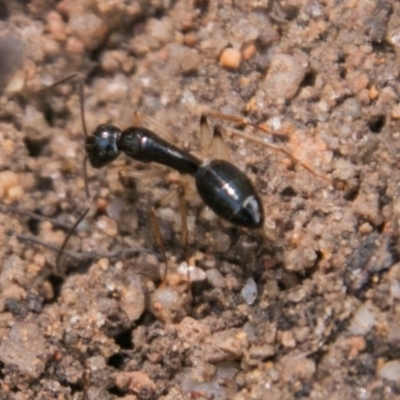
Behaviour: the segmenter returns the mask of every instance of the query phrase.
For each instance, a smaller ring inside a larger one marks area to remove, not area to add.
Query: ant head
[[[103,124],[98,126],[92,135],[86,137],[85,142],[85,150],[90,163],[95,168],[100,168],[106,165],[116,159],[120,152],[117,145],[117,141],[121,132],[119,128],[113,125],[107,124]]]

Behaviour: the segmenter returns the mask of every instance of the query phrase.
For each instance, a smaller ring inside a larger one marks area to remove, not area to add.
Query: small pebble
[[[382,378],[391,381],[399,382],[400,380],[400,360],[393,360],[384,364],[384,366],[378,371],[378,375]]]
[[[285,269],[289,271],[302,271],[313,266],[317,257],[316,253],[313,249],[301,248],[295,248],[286,252],[284,256]]]
[[[68,22],[67,30],[71,38],[75,37],[79,41],[83,44],[83,50],[93,50],[98,47],[100,43],[104,40],[108,30],[108,26],[104,23],[102,19],[93,13],[88,12],[81,15],[72,15]]]
[[[104,272],[108,270],[109,264],[109,259],[107,258],[100,258],[97,262],[97,264],[102,271]]]
[[[123,209],[125,205],[125,201],[124,199],[120,197],[115,197],[111,202],[106,205],[106,208],[108,216],[114,220],[118,221],[120,219]]]
[[[162,45],[166,44],[172,41],[172,39],[174,32],[174,24],[172,19],[168,17],[165,17],[161,19],[150,18],[146,26],[146,33],[150,35],[151,37],[155,39]]]
[[[85,51],[85,47],[83,41],[75,37],[69,37],[67,41],[66,47],[67,53],[73,54],[76,55],[83,55]]]
[[[8,83],[5,89],[5,93],[12,94],[20,92],[23,88],[24,88],[26,76],[25,78],[25,72],[22,70],[17,70],[12,77]]]
[[[130,321],[135,321],[141,317],[144,311],[145,307],[145,298],[143,289],[141,281],[138,275],[133,275],[130,280],[120,292],[121,302],[121,308],[127,315]]]
[[[185,317],[176,327],[177,333],[179,338],[186,343],[195,344],[199,343],[206,338],[210,336],[210,328],[206,325],[190,317]]]
[[[282,54],[277,54],[273,59],[268,70],[268,71],[263,88],[267,96],[271,101],[275,101],[278,99],[291,99],[298,91],[300,84],[305,76],[307,64],[290,55]]]
[[[364,304],[357,310],[352,319],[349,328],[348,328],[351,333],[355,335],[366,335],[372,328],[376,323],[376,319],[375,310],[370,302]]]
[[[234,70],[238,68],[239,68],[241,61],[242,57],[240,51],[237,50],[233,48],[225,48],[222,52],[219,59],[220,64],[225,68]]]
[[[243,298],[248,305],[252,305],[255,301],[257,297],[258,292],[257,290],[257,286],[253,278],[249,278],[246,283],[241,292],[241,294]]]
[[[187,49],[187,50],[183,52],[179,65],[182,73],[185,74],[192,73],[196,71],[201,64],[201,58],[197,50],[193,49]]]
[[[206,271],[206,273],[208,282],[214,287],[216,288],[220,288],[224,286],[225,283],[224,278],[220,271],[216,268],[212,268]]]
[[[352,358],[357,357],[359,353],[365,350],[366,346],[366,342],[363,336],[354,336],[349,339],[350,346],[349,357]]]
[[[284,331],[283,333],[282,331],[281,341],[282,345],[287,348],[293,348],[296,346],[296,342],[291,331]]]
[[[66,39],[65,24],[62,19],[61,15],[55,11],[50,11],[52,12],[49,12],[46,18],[47,24],[47,28],[50,32],[52,35],[53,39],[54,39],[58,41],[63,41]]]
[[[375,85],[372,85],[368,92],[369,97],[371,100],[375,100],[379,95],[379,91],[377,89]]]
[[[334,169],[335,167],[334,174],[335,178],[340,179],[338,180],[344,181],[348,180],[356,175],[356,172],[355,165],[349,161],[344,159],[345,158],[340,158],[335,161],[335,164]]]
[[[295,379],[300,379],[304,381],[308,381],[312,379],[316,371],[316,367],[315,362],[311,359],[303,357],[296,356],[292,357],[284,358],[285,366],[283,374],[283,379],[289,382]]]
[[[43,268],[44,267],[46,263],[46,259],[44,253],[36,253],[33,258],[34,263],[41,268]]]
[[[184,44],[189,47],[194,47],[198,42],[198,38],[196,34],[191,32],[184,36]]]
[[[23,186],[17,185],[13,186],[8,190],[8,197],[7,195],[8,200],[12,202],[16,202],[20,200],[24,197],[24,191],[22,187]]]
[[[185,279],[189,278],[190,282],[201,281],[205,280],[206,278],[206,274],[202,269],[195,266],[191,265],[188,266],[186,262],[183,262],[178,266],[177,271],[181,276]]]
[[[9,170],[0,172],[0,197],[10,201],[15,201],[20,199],[23,194],[23,190],[19,183],[19,178],[17,174]]]
[[[250,60],[256,53],[256,48],[254,44],[249,44],[251,45],[246,46],[244,50],[242,51],[243,57],[246,61]]]
[[[156,388],[155,383],[151,379],[145,372],[141,371],[131,371],[127,372],[119,372],[116,377],[116,386],[122,389],[127,390],[131,392],[138,393],[144,392],[150,394],[154,392]]]
[[[397,120],[400,119],[400,104],[396,104],[395,107],[394,105],[391,111],[391,114],[392,118]]]
[[[360,226],[358,230],[361,233],[365,235],[368,234],[372,233],[373,229],[373,227],[367,222],[366,222],[361,225]]]
[[[263,345],[256,345],[251,347],[249,351],[249,358],[254,360],[263,361],[270,357],[274,356],[276,352],[275,347],[271,345],[267,344]]]
[[[185,317],[190,307],[191,297],[189,292],[187,292],[185,287],[181,286],[169,286],[165,287],[158,287],[152,294],[150,300],[150,310],[155,317],[167,323],[170,323],[176,320],[180,320],[181,318]]]
[[[32,379],[38,379],[43,373],[45,369],[45,356],[48,357],[48,345],[42,332],[36,322],[15,322],[6,337],[2,338],[2,342],[0,345],[0,360],[6,365],[12,366],[17,369],[20,373],[28,376]]]
[[[400,28],[398,28],[390,32],[390,33],[388,37],[391,44],[392,44],[397,47],[400,47]]]
[[[215,253],[213,252],[225,253],[230,249],[231,245],[231,239],[229,235],[225,233],[220,230],[215,230],[206,235],[208,244],[210,247],[210,252]]]
[[[109,236],[114,237],[118,234],[118,230],[116,222],[110,218],[103,216],[97,221],[96,225],[97,229],[101,230]]]

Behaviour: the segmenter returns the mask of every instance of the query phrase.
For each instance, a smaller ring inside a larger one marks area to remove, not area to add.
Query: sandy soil
[[[103,0],[29,1],[0,2],[0,261],[0,399],[304,399],[400,399],[400,332],[399,195],[400,101],[400,3],[393,0],[325,2],[306,0],[271,1],[188,0],[111,1]],[[70,241],[58,267],[56,253],[70,227],[86,207],[83,173],[84,144],[77,79],[47,90],[42,89],[77,71],[84,83],[86,118],[90,133],[101,123],[112,123],[123,128],[133,125],[135,109],[156,121],[145,125],[157,132],[170,132],[181,147],[199,154],[199,116],[208,110],[244,117],[264,129],[210,120],[223,126],[232,162],[248,174],[261,196],[265,212],[264,236],[234,227],[214,216],[186,183],[190,256],[195,280],[189,287],[178,267],[185,258],[178,200],[173,196],[156,211],[170,264],[167,280],[162,282],[163,261],[153,237],[148,209],[169,195],[180,178],[175,172],[161,174],[157,165],[144,165],[123,156],[101,171],[88,167],[91,211]],[[230,134],[234,128],[282,147],[314,171],[263,145]]]

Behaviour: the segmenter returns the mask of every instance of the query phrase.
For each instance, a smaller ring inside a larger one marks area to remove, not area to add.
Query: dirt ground
[[[395,1],[231,0],[84,0],[0,1],[0,301],[0,399],[220,399],[400,399],[400,281],[399,244],[400,56],[400,3]],[[135,109],[154,120],[143,123],[156,132],[169,132],[180,147],[199,154],[199,116],[206,110],[244,117],[262,128],[210,118],[211,125],[222,125],[231,160],[251,178],[262,200],[265,213],[264,233],[246,231],[223,221],[206,209],[188,181],[172,171],[165,173],[156,165],[141,164],[123,155],[101,171],[88,166],[88,181],[92,199],[87,203],[83,173],[84,137],[80,115],[79,80],[70,80],[51,89],[42,89],[77,71],[84,84],[85,116],[90,133],[102,122],[125,128],[135,123]],[[186,184],[190,258],[192,285],[186,283],[179,203],[175,195],[163,202],[181,178]],[[168,278],[162,281],[164,263],[154,239],[149,216],[150,207],[161,200],[157,215],[168,258]],[[89,202],[90,214],[79,226],[57,266],[55,256],[67,233]],[[281,152],[231,134],[235,129],[279,146],[302,162],[298,164]]]

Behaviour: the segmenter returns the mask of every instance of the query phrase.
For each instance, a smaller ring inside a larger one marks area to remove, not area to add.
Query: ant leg
[[[60,264],[61,258],[66,247],[72,235],[78,226],[88,214],[90,210],[90,206],[87,206],[86,208],[78,218],[71,228],[68,232],[61,246],[56,258],[56,269],[59,270],[60,268]],[[88,184],[87,173],[87,157],[85,156],[83,163],[83,173],[85,185],[86,204],[90,203],[91,198]],[[81,109],[83,112],[83,105]]]
[[[61,246],[58,251],[56,259],[56,270],[58,271],[62,270],[60,268],[60,264],[61,258],[64,253],[66,246],[68,243],[72,235],[75,231],[78,226],[83,220],[87,215],[90,210],[90,207],[87,207],[81,215],[80,215],[71,228],[68,232]]]
[[[185,187],[183,183],[178,190],[180,206],[181,219],[182,241],[184,244],[185,257],[187,272],[187,278],[188,282],[191,282],[190,276],[189,251],[189,236],[187,218],[187,212],[185,196]]]
[[[70,75],[59,80],[50,85],[45,87],[37,92],[42,93],[52,89],[69,81],[76,79],[78,83],[79,87],[80,112],[82,128],[84,132],[85,137],[89,136],[88,135],[87,125],[86,123],[84,107],[84,82],[82,76],[77,72]]]
[[[82,221],[88,213],[90,209],[88,206],[72,226],[73,227],[68,226],[53,219],[41,216],[37,214],[28,211],[20,210],[13,208],[1,207],[0,205],[0,210],[4,212],[11,212],[27,216],[34,219],[41,221],[50,221],[54,226],[58,226],[64,229],[68,229],[68,232],[63,242],[60,247],[50,244],[45,243],[38,239],[29,236],[12,233],[10,233],[16,236],[18,240],[27,242],[31,242],[37,244],[47,247],[57,252],[56,260],[55,265],[57,273],[62,275],[60,264],[61,258],[65,253],[70,257],[78,259],[83,259],[82,255],[79,253],[67,251],[65,249],[68,242],[70,238],[78,226]],[[93,259],[93,256],[89,257]]]
[[[82,127],[85,137],[88,137],[88,133],[86,121],[85,117],[84,102],[84,86],[82,77],[79,76],[79,73],[76,72],[64,78],[63,78],[48,86],[39,91],[39,93],[47,91],[67,82],[74,79],[77,79],[79,87],[80,114]],[[56,269],[59,270],[61,258],[70,238],[74,232],[77,227],[87,215],[91,207],[87,207],[78,218],[72,227],[68,232],[58,252],[56,259]],[[87,157],[85,156],[83,163],[83,173],[85,189],[86,202],[89,203],[91,198],[89,188],[87,174]]]
[[[63,229],[68,230],[70,229],[70,225],[63,223],[51,218],[43,216],[27,210],[18,209],[18,208],[10,206],[5,206],[0,204],[0,212],[5,213],[5,214],[9,212],[16,214],[17,214],[28,217],[36,221],[50,221],[53,226],[57,226]]]
[[[187,213],[185,197],[185,188],[183,184],[178,188],[179,201],[180,205],[181,223],[182,241],[184,245],[185,253],[185,259],[188,269],[188,278],[189,276],[189,237],[187,219]]]
[[[162,258],[163,258],[165,266],[165,268],[163,276],[163,282],[167,282],[166,281],[168,270],[168,261],[160,229],[158,221],[155,212],[156,214],[156,207],[153,206],[150,210],[150,219],[154,238],[155,238],[156,243],[160,250]]]
[[[160,228],[156,215],[156,211],[165,203],[171,200],[173,192],[170,192],[163,200],[156,202],[150,210],[150,219],[153,233],[155,241],[161,252],[161,254],[165,264],[165,268],[164,272],[163,281],[166,282],[167,275],[168,271],[168,260],[166,254],[165,248],[161,233]]]
[[[77,78],[79,87],[79,93],[80,113],[82,128],[86,139],[88,136],[88,131],[85,117],[84,100],[84,88],[83,79],[79,77],[78,73],[74,73],[68,77],[58,81],[51,86],[53,87],[60,84],[65,82],[71,79]],[[90,209],[89,205],[82,213],[67,234],[57,255],[56,261],[56,265],[57,271],[60,267],[60,261],[64,250],[70,238],[74,232],[77,227],[87,215]],[[91,202],[91,197],[89,187],[87,173],[87,156],[85,156],[83,162],[83,172],[86,202],[87,203]]]
[[[133,257],[140,253],[155,254],[152,250],[144,248],[140,248],[132,249],[131,249],[101,253],[90,252],[86,253],[77,252],[66,250],[63,251],[63,254],[65,254],[69,257],[83,262],[92,262],[98,259],[103,258],[117,259]],[[44,247],[54,251],[58,253],[60,251],[60,247],[43,241],[32,236],[20,234],[16,233],[12,231],[8,231],[7,235],[16,237],[20,241],[26,243],[30,243]],[[48,219],[38,215],[37,217],[40,219]]]
[[[157,245],[160,249],[166,267],[165,268],[163,280],[165,281],[167,276],[168,264],[166,253],[159,225],[156,215],[156,212],[161,206],[170,202],[172,198],[178,194],[181,219],[181,230],[182,240],[184,247],[186,265],[189,266],[189,244],[188,235],[187,216],[185,196],[185,186],[182,182],[177,189],[170,192],[165,198],[158,202],[157,201],[150,210],[150,216],[153,234]],[[156,178],[160,178],[165,177],[166,173],[170,172],[170,168],[158,168],[153,170],[135,171],[119,171],[120,176],[125,176],[143,179]],[[189,273],[189,268],[188,271],[188,277],[190,280]]]
[[[39,92],[36,93],[42,93],[54,88],[55,87],[65,83],[78,77],[79,77],[79,73],[77,72],[75,72],[70,75],[59,80],[37,91]]]
[[[60,274],[59,262],[60,258],[64,251],[69,238],[77,226],[81,221],[87,213],[88,209],[79,218],[75,223],[72,228],[65,224],[51,218],[45,217],[29,211],[23,210],[18,209],[13,207],[6,207],[0,205],[0,211],[5,213],[10,212],[28,217],[38,221],[47,221],[51,222],[53,226],[57,226],[69,230],[69,232],[61,247],[56,246],[48,243],[45,243],[40,240],[30,236],[18,234],[11,231],[8,233],[11,235],[17,237],[17,239],[23,242],[29,242],[43,246],[51,249],[57,252],[56,265],[56,272]],[[70,257],[75,258],[83,258],[77,255],[78,253],[71,252],[67,252]]]
[[[88,360],[86,359],[84,362],[84,369],[82,375],[83,388],[83,392],[82,394],[83,400],[89,400],[89,394],[88,392],[90,387],[91,379],[91,371]]]
[[[189,256],[189,237],[187,219],[187,214],[185,196],[185,191],[184,184],[180,184],[178,189],[172,191],[163,199],[155,204],[150,210],[150,215],[152,228],[154,237],[156,241],[157,245],[160,249],[163,258],[165,263],[165,268],[163,280],[166,281],[168,269],[168,262],[159,224],[157,219],[156,214],[157,209],[170,202],[172,198],[178,194],[180,211],[181,221],[181,235],[184,246],[185,259],[187,268],[187,278],[190,283]]]
[[[234,129],[229,129],[234,135],[239,136],[272,149],[276,151],[280,152],[285,155],[298,165],[302,166],[306,170],[321,179],[327,182],[331,185],[334,185],[334,181],[326,176],[319,173],[304,163],[294,156],[288,151],[283,148],[266,142],[260,138],[253,136],[247,134],[238,130]],[[246,125],[251,126],[265,133],[272,134],[268,130],[259,125],[250,122],[248,119],[236,116],[229,115],[211,111],[206,111],[208,112],[203,113],[202,118],[210,117],[225,120],[237,124],[242,125]]]
[[[168,261],[166,253],[165,248],[156,214],[157,209],[161,207],[165,203],[167,203],[171,199],[173,192],[172,192],[161,201],[156,202],[150,209],[149,212],[151,225],[154,239],[161,253],[161,256],[164,262],[165,266],[163,277],[163,281],[166,282],[167,275],[168,271]],[[122,177],[130,177],[142,179],[146,179],[159,178],[165,176],[169,169],[163,168],[159,168],[154,170],[135,171],[129,170],[131,171],[123,170],[119,171],[119,175]]]
[[[207,112],[203,112],[204,117],[209,117],[221,120],[223,120],[239,125],[244,125],[251,126],[265,133],[274,135],[275,134],[271,132],[266,129],[260,125],[252,123],[251,121],[246,118],[238,116],[227,114],[225,114],[213,111],[205,111]]]

